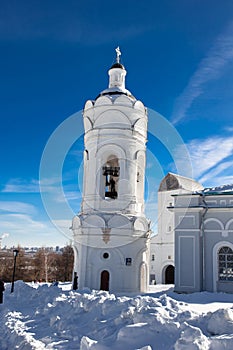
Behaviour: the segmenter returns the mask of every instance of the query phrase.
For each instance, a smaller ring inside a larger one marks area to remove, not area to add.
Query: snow
[[[189,294],[178,294],[173,291],[173,286],[163,285],[151,286],[147,294],[137,295],[115,295],[104,291],[84,290],[72,291],[70,283],[61,283],[57,286],[42,284],[27,284],[19,280],[15,284],[14,293],[10,293],[10,285],[6,284],[6,290],[4,294],[4,303],[0,305],[0,350],[7,350],[12,349],[27,350],[58,349],[73,350],[165,350],[233,350],[233,294],[211,293],[206,292]]]
[[[209,194],[219,192],[217,193],[226,192],[232,192],[233,190],[233,184],[226,184],[228,185],[224,185],[210,188],[205,188],[203,191],[204,194]]]

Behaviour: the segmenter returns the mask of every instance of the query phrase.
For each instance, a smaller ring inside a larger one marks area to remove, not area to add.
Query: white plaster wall
[[[84,110],[84,124],[86,125],[85,144],[85,149],[89,156],[84,158],[84,173],[83,196],[82,211],[89,211],[92,209],[110,211],[123,210],[127,208],[127,212],[138,213],[142,213],[144,209],[144,196],[145,160],[147,120],[146,110],[142,108],[143,104],[139,101],[133,103],[129,97],[125,96],[121,96],[112,102],[110,98],[104,96],[98,98],[95,104],[88,101]],[[104,199],[104,179],[102,173],[102,168],[110,155],[114,155],[119,159],[120,175],[118,186],[119,190],[117,199],[113,201]],[[137,175],[140,171],[140,182]],[[92,176],[86,176],[86,174],[92,174]],[[120,98],[120,104],[117,103]]]
[[[76,260],[76,264],[73,270],[78,272],[79,280],[79,288],[83,288],[87,287],[91,289],[100,289],[101,272],[106,269],[110,274],[110,281],[109,290],[113,292],[133,292],[146,291],[149,282],[149,278],[148,274],[149,270],[148,262],[149,256],[149,242],[147,238],[140,238],[127,245],[118,246],[120,247],[109,248],[109,244],[103,244],[102,248],[98,248],[76,243],[75,244],[75,250],[81,252],[81,254],[77,254],[78,259]],[[140,271],[142,264],[145,266],[146,275],[141,279]],[[132,262],[131,266],[126,266],[126,258],[131,258]],[[104,253],[108,253],[109,256],[106,260],[103,256]]]
[[[173,191],[168,191],[158,192],[158,234],[154,236],[151,240],[151,257],[153,253],[156,260],[150,262],[150,274],[155,274],[156,283],[165,283],[165,279],[164,272],[165,267],[169,265],[174,265],[174,216],[172,212],[167,209],[168,206],[172,206],[174,201],[173,194],[177,193],[177,189]]]

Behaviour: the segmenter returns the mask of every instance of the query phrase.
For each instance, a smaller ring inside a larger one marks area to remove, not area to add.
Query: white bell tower
[[[144,190],[147,131],[147,112],[142,102],[138,101],[125,87],[126,70],[120,62],[120,49],[116,48],[117,55],[116,62],[109,70],[109,87],[100,93],[94,101],[88,100],[84,106],[83,116],[85,132],[84,141],[84,166],[83,195],[81,212],[73,218],[72,227],[73,232],[75,257],[74,270],[78,276],[79,288],[88,287],[92,289],[110,290],[112,292],[133,292],[146,291],[148,283],[149,267],[149,242],[150,230],[149,223],[144,214]]]

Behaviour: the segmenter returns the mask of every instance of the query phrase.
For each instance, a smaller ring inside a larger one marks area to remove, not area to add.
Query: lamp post
[[[12,280],[11,293],[13,293],[14,289],[14,283],[15,275],[16,263],[16,259],[19,252],[19,250],[15,249],[13,250],[14,258],[14,262],[13,273]]]

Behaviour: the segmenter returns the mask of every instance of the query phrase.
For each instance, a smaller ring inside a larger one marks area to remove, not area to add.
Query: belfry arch
[[[118,184],[120,173],[120,169],[119,162],[118,158],[114,155],[110,155],[112,156],[109,156],[106,162],[102,168],[102,172],[104,179],[103,178],[104,184],[104,198],[107,199],[107,198],[116,199],[118,196]]]

